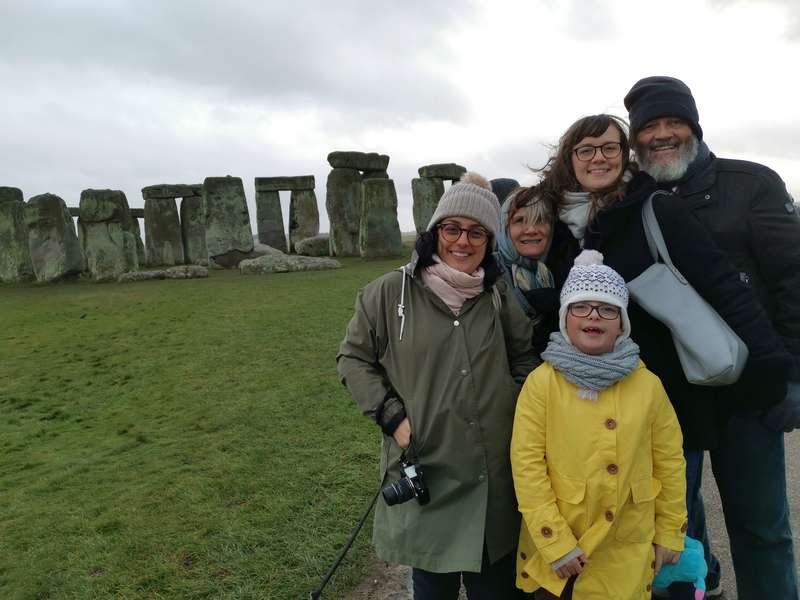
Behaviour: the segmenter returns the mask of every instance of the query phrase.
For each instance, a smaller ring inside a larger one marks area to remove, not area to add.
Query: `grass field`
[[[213,272],[208,279],[120,284],[65,283],[54,285],[0,286],[0,599],[143,598],[298,599],[314,589],[378,485],[377,458],[378,430],[359,414],[335,372],[335,353],[351,313],[357,288],[403,261],[346,259],[341,270],[264,276],[242,276],[235,272]],[[362,576],[367,562],[369,531],[365,532],[324,596],[337,599]]]

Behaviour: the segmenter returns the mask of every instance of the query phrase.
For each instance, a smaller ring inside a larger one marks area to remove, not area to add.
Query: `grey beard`
[[[636,146],[636,154],[640,162],[641,169],[646,172],[658,182],[667,182],[676,181],[683,177],[689,166],[697,156],[699,149],[699,141],[693,133],[690,138],[685,144],[678,156],[668,163],[662,163],[654,164],[649,161],[649,147]]]

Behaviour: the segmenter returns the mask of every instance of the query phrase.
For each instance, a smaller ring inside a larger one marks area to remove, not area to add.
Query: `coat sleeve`
[[[337,357],[337,369],[343,384],[347,387],[363,414],[376,420],[380,418],[379,426],[385,427],[388,423],[396,427],[404,413],[402,401],[395,397],[380,361],[386,341],[380,338],[376,322],[382,308],[375,294],[370,295],[362,288],[357,295],[354,314],[349,323]]]
[[[511,463],[516,494],[524,523],[543,559],[548,563],[553,563],[577,547],[577,540],[557,507],[555,494],[548,476],[545,454],[546,444],[547,403],[543,393],[544,386],[539,383],[542,372],[538,371],[529,376],[523,387],[517,403],[511,443]]]
[[[685,463],[682,446],[683,441],[680,426],[673,408],[661,383],[656,380],[654,388],[656,399],[652,429],[653,451],[653,474],[661,483],[661,489],[655,501],[655,532],[654,543],[678,551],[683,550],[687,520]]]
[[[541,363],[541,359],[532,346],[533,329],[532,324],[507,286],[503,284],[503,289],[500,293],[502,300],[500,312],[510,372],[516,384],[514,394],[517,395],[530,372]]]

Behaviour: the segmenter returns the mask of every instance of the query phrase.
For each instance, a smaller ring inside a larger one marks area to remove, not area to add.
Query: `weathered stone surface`
[[[294,246],[300,240],[315,236],[319,233],[319,215],[316,196],[314,190],[297,190],[291,192],[289,211],[289,248],[290,252],[294,252]]]
[[[170,266],[184,263],[184,253],[182,236],[176,200],[172,198],[145,198],[144,212],[145,216],[145,237],[147,266]]]
[[[293,255],[281,254],[265,255],[261,257],[242,261],[239,265],[240,273],[244,275],[250,274],[257,275],[298,271],[323,270],[340,268],[341,264],[337,261],[329,258],[316,258]]]
[[[208,254],[205,235],[205,222],[201,197],[187,197],[182,199],[180,207],[180,220],[184,259],[187,264],[194,264],[203,265],[208,263]]]
[[[182,279],[203,278],[208,277],[208,268],[204,266],[194,265],[179,265],[160,270],[153,270],[130,272],[121,274],[116,281],[121,282],[131,282],[151,280],[172,279]]]
[[[467,169],[460,165],[453,163],[441,163],[439,164],[433,164],[420,167],[418,170],[420,177],[430,177],[439,178],[444,180],[457,181],[465,173]]]
[[[144,209],[142,208],[131,208],[130,210],[132,218],[137,219],[144,219]]]
[[[202,195],[202,184],[160,184],[148,186],[142,188],[142,194],[144,199],[169,199],[184,198]]]
[[[282,210],[280,202],[280,196],[278,191],[263,190],[259,190],[257,184],[256,195],[257,225],[258,241],[282,251],[286,251],[287,247],[287,241],[283,221]]]
[[[253,240],[247,203],[241,178],[229,176],[225,177],[207,177],[203,185],[203,203],[206,232],[206,244],[209,256],[218,262],[225,253],[249,253],[253,248]]]
[[[76,218],[80,216],[80,207],[68,207],[68,209],[70,216]]]
[[[397,198],[393,180],[371,179],[363,182],[363,190],[364,198],[362,210],[359,242],[360,252],[363,257],[376,257],[397,256],[402,254],[401,234],[397,216]]]
[[[442,179],[424,177],[412,179],[412,192],[413,204],[412,211],[416,230],[418,234],[426,230],[428,224],[435,211],[437,205],[444,192],[444,184]]]
[[[389,176],[386,170],[373,170],[371,171],[364,171],[362,174],[362,180],[371,179],[389,179]]]
[[[145,248],[142,240],[141,231],[138,218],[131,217],[131,232],[134,236],[135,240],[137,260],[138,264],[142,265],[146,264],[146,259]],[[131,213],[133,213],[133,209],[131,209]]]
[[[22,192],[19,188],[0,187],[0,281],[7,282],[17,282],[33,279],[34,273],[28,243],[28,232],[25,220],[25,206]]]
[[[130,210],[124,193],[118,190],[102,190],[88,189],[82,191],[80,201],[80,213],[78,224],[80,244],[86,259],[87,269],[95,281],[112,281],[117,279],[122,273],[138,269],[137,245]]]
[[[36,279],[41,282],[56,280],[69,275],[81,273],[85,267],[85,262],[72,220],[65,202],[58,196],[51,194],[43,194],[31,198],[25,206],[25,217],[28,230],[28,240],[32,263]]]
[[[315,187],[315,179],[313,175],[303,175],[305,176],[282,177],[259,177],[255,178],[255,186],[256,192],[282,191],[305,190],[313,190]]]
[[[298,255],[302,255],[316,257],[329,256],[329,234],[320,234],[316,236],[298,241],[295,247],[295,250]]]
[[[363,194],[361,175],[357,169],[334,168],[329,172],[326,188],[326,208],[328,215],[330,227],[330,255],[335,256],[359,256],[358,238]]]
[[[327,160],[332,168],[347,168],[356,169],[362,171],[386,171],[390,160],[389,156],[376,153],[366,153],[354,151],[336,151],[329,153]]]

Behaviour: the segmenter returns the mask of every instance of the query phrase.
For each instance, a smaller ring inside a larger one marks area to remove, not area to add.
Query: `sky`
[[[696,100],[706,141],[716,155],[762,162],[780,173],[795,198],[800,198],[800,49],[800,3],[795,0],[495,0],[458,2],[321,0],[225,0],[0,0],[0,185],[20,187],[26,199],[48,191],[76,207],[83,188],[122,189],[132,207],[143,207],[141,188],[158,183],[200,183],[206,176],[241,176],[255,228],[255,177],[315,175],[322,232],[329,230],[325,209],[326,155],[334,149],[386,153],[398,196],[398,216],[402,231],[413,231],[411,181],[425,163],[456,162],[489,178],[511,177],[529,185],[537,176],[529,168],[544,165],[549,148],[577,117],[603,112],[627,116],[621,99],[636,80],[649,75],[674,75],[690,85]],[[282,194],[284,222],[288,219],[288,195]]]

